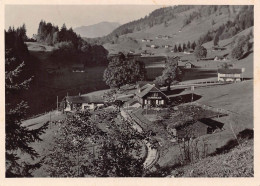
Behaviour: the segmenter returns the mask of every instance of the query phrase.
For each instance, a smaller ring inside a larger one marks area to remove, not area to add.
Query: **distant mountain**
[[[81,37],[93,38],[105,36],[109,34],[115,29],[120,26],[120,24],[116,22],[99,22],[101,23],[93,24],[93,25],[77,27],[73,29],[78,35],[79,33]]]

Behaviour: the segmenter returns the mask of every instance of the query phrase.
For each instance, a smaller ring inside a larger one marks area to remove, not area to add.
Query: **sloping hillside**
[[[109,34],[110,33],[119,26],[120,26],[120,24],[116,22],[101,22],[96,24],[85,26],[77,27],[73,29],[74,31],[82,37],[92,38],[101,37]]]
[[[172,176],[181,177],[254,177],[254,161],[253,140],[248,140],[250,141],[245,142],[228,153],[206,158],[194,164],[189,165],[179,168],[172,172]]]
[[[174,45],[182,44],[189,42],[198,41],[199,37],[204,34],[211,30],[215,30],[228,21],[234,20],[236,16],[236,13],[231,11],[223,11],[224,8],[218,7],[215,13],[209,13],[204,16],[202,12],[200,16],[193,18],[190,23],[186,25],[184,23],[192,13],[196,12],[196,13],[203,10],[207,7],[210,11],[210,6],[193,6],[188,9],[178,13],[174,14],[174,17],[168,18],[170,19],[159,24],[155,24],[152,26],[145,27],[139,30],[134,30],[133,32],[124,34],[118,36],[121,38],[130,37],[137,40],[139,44],[137,48],[134,46],[128,48],[136,52],[140,52],[143,50],[147,50],[155,54],[163,54],[168,53],[172,50]],[[108,51],[111,52],[116,50],[116,48],[120,49],[124,48],[124,43],[120,43],[115,44],[108,42],[105,46]],[[158,45],[159,48],[154,49],[145,45]],[[142,39],[151,39],[151,42],[142,42]],[[162,47],[165,45],[171,45],[171,47],[167,48]],[[238,12],[240,7],[236,7],[236,12]],[[159,36],[165,36],[167,37],[157,38]],[[116,30],[113,32],[112,33],[116,32]],[[228,8],[232,9],[231,7]]]

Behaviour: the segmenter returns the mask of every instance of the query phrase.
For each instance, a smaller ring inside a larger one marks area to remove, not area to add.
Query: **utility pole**
[[[192,103],[193,101],[193,96],[194,86],[191,86],[192,95],[191,100]]]
[[[58,95],[57,97],[57,112],[58,110]]]
[[[50,129],[51,127],[51,122],[52,124],[51,119],[51,111],[50,114]]]

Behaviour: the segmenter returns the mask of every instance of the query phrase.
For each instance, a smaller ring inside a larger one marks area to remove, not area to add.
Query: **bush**
[[[201,46],[196,46],[195,51],[194,49],[194,53],[195,57],[200,58],[206,57],[207,55],[207,49],[200,45]]]
[[[234,59],[238,59],[242,57],[244,52],[243,48],[240,46],[236,46],[236,47],[232,49],[231,53],[231,57]]]

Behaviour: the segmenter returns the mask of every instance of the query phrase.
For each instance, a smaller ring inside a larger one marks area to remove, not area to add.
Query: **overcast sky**
[[[138,19],[147,15],[154,10],[158,8],[163,7],[158,5],[7,5],[5,8],[5,29],[8,29],[9,26],[14,26],[15,28],[25,23],[27,30],[27,34],[30,38],[32,35],[37,33],[38,25],[41,20],[45,20],[46,22],[50,22],[61,27],[64,22],[68,28],[72,27],[73,28],[80,26],[85,26],[95,24],[103,21],[114,22],[118,22],[122,24]]]

